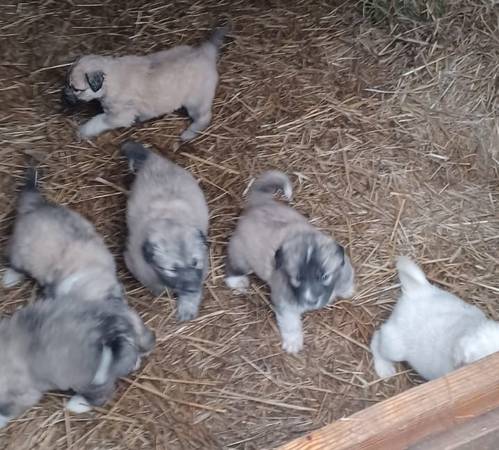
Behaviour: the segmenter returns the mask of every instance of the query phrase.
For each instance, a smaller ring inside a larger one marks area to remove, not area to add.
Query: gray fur
[[[102,405],[112,396],[117,378],[131,373],[141,356],[151,351],[155,341],[154,335],[143,323],[136,313],[120,301],[97,302],[73,302],[65,297],[49,301],[38,301],[18,311],[11,317],[0,320],[0,368],[0,413],[5,418],[12,419],[37,403],[45,392],[52,390],[72,390],[81,395],[92,405]],[[111,352],[111,360],[104,373],[97,376],[104,349]]]
[[[138,121],[144,121],[171,113],[182,107],[186,108],[192,120],[191,124],[181,135],[182,141],[188,141],[193,139],[210,124],[212,115],[211,109],[218,81],[217,56],[227,29],[223,27],[215,30],[211,37],[201,45],[194,47],[184,45],[147,55],[138,56],[132,55],[119,57],[96,55],[86,55],[75,61],[68,73],[63,95],[67,103],[73,104],[79,101],[86,102],[97,99],[105,111],[95,116],[79,128],[79,134],[84,138],[90,138],[112,129],[131,126]]]
[[[33,277],[52,296],[66,295],[83,300],[96,300],[109,297],[122,298],[123,289],[116,275],[115,261],[101,237],[90,222],[79,214],[65,207],[55,204],[44,199],[33,180],[32,171],[28,171],[28,183],[20,194],[17,207],[17,212],[13,233],[8,244],[8,254],[11,267],[4,276],[4,286],[15,285],[15,273],[25,273]]]
[[[301,316],[304,312],[318,309],[332,302],[339,297],[347,297],[352,295],[354,286],[354,275],[352,266],[342,247],[333,239],[318,231],[300,214],[290,207],[272,198],[276,190],[282,190],[288,200],[292,195],[291,185],[285,173],[270,170],[261,175],[250,188],[246,207],[229,242],[226,281],[229,286],[241,290],[249,285],[248,275],[254,273],[261,279],[269,284],[271,291],[271,299],[281,333],[284,349],[289,352],[298,352],[303,346],[303,337],[301,327]]]
[[[167,286],[177,295],[178,301],[177,316],[179,320],[190,320],[197,316],[202,297],[203,282],[209,269],[209,261],[206,237],[208,229],[209,213],[204,195],[198,184],[191,174],[174,163],[137,143],[128,142],[123,145],[123,151],[129,159],[129,164],[137,170],[136,177],[132,186],[127,207],[128,240],[125,258],[126,266],[136,278],[156,295],[161,294]]]

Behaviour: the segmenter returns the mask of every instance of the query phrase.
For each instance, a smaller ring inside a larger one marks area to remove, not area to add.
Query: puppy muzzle
[[[72,89],[70,87],[66,86],[65,86],[62,94],[63,102],[68,106],[73,106],[77,104],[79,100]]]

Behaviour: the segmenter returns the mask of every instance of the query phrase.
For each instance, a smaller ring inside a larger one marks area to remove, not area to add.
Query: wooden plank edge
[[[393,450],[406,449],[411,445],[426,437],[446,430],[453,426],[458,425],[490,411],[499,406],[499,352],[472,364],[464,367],[438,379],[420,385],[365,409],[294,440],[280,447],[280,450],[316,450],[323,449],[346,450]]]

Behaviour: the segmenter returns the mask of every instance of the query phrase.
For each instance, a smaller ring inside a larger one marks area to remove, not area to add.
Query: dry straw
[[[401,252],[414,255],[431,278],[499,319],[497,306],[499,253],[497,80],[498,66],[497,10],[490,1],[419,2],[409,14],[401,2],[267,1],[131,1],[40,1],[4,3],[0,23],[1,45],[0,97],[0,207],[3,249],[12,223],[16,190],[29,154],[39,159],[44,169],[43,188],[50,198],[76,209],[94,221],[117,257],[130,301],[156,331],[159,345],[140,371],[121,383],[112,402],[94,413],[76,417],[63,411],[65,396],[53,394],[0,433],[1,449],[99,449],[254,448],[271,447],[414,386],[419,381],[405,368],[389,382],[376,382],[367,348],[373,328],[386,317],[399,291],[392,261]],[[248,181],[268,167],[288,171],[295,185],[295,207],[346,245],[358,273],[357,296],[305,317],[306,350],[297,357],[282,354],[266,288],[255,280],[249,296],[234,296],[223,285],[223,255]],[[86,109],[71,114],[61,109],[59,94],[66,64],[79,54],[93,52],[116,54],[151,52],[179,43],[197,43],[219,16],[231,17],[233,39],[220,59],[221,81],[215,104],[213,124],[200,139],[173,152],[174,143],[186,120],[172,115],[132,129],[110,132],[89,143],[74,140],[75,124],[90,116]],[[119,158],[118,143],[131,137],[144,141],[193,171],[207,193],[212,214],[210,237],[212,270],[199,320],[180,325],[175,323],[171,298],[155,298],[128,275],[121,256],[125,234],[126,164]],[[26,282],[21,288],[2,292],[0,310],[7,315],[34,297],[34,286]]]

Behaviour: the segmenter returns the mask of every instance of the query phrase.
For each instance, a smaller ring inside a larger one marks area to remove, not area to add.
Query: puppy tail
[[[398,275],[402,286],[402,290],[409,292],[416,289],[429,286],[430,284],[426,277],[424,273],[416,263],[412,261],[409,257],[405,256],[400,256],[397,260],[396,266],[398,271]]]
[[[208,44],[211,48],[215,48],[217,56],[224,43],[226,35],[229,31],[229,23],[224,24],[216,27],[212,32],[210,36],[205,44]]]
[[[24,177],[25,181],[20,194],[18,204],[18,212],[23,213],[27,213],[33,210],[41,204],[45,202],[39,191],[38,186],[39,171],[35,166],[31,166],[26,169]]]
[[[134,172],[138,171],[147,159],[151,152],[141,143],[130,140],[124,142],[121,146],[121,151],[123,155],[127,158],[129,165],[130,171]]]
[[[286,174],[280,171],[272,170],[263,173],[260,177],[257,178],[249,188],[247,202],[247,206],[251,206],[260,203],[273,199],[274,194],[278,192],[282,192],[286,200],[291,201],[293,192],[291,182]]]

